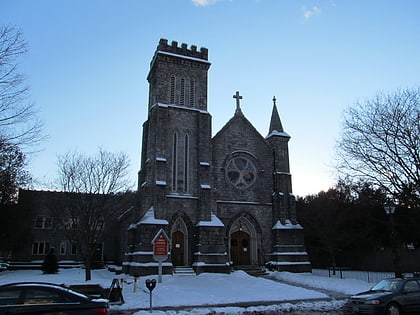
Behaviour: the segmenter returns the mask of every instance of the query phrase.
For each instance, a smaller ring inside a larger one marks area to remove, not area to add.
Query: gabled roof
[[[238,122],[240,122],[244,124],[245,128],[247,128],[264,142],[268,144],[265,139],[252,124],[244,115],[241,110],[236,110],[234,115],[216,134],[212,139],[212,141],[214,141],[228,130],[234,124]]]

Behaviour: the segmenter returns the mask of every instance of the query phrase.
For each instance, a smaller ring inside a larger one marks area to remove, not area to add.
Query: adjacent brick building
[[[71,265],[84,262],[84,257],[80,255],[80,249],[75,241],[71,237],[63,223],[67,221],[72,222],[67,209],[69,204],[66,200],[76,195],[67,192],[26,190],[19,189],[19,202],[15,210],[20,212],[20,219],[18,223],[17,232],[22,234],[22,226],[26,229],[24,237],[18,236],[25,241],[20,244],[19,248],[9,252],[0,253],[6,259],[12,263],[15,267],[20,265],[38,267],[50,249],[54,248],[60,266]],[[135,198],[133,193],[128,192],[123,194],[105,195],[95,195],[83,194],[94,199],[107,198],[108,204],[112,205],[112,216],[104,216],[100,229],[104,231],[98,240],[97,249],[93,259],[94,266],[99,266],[106,262],[121,264],[125,253],[127,224],[125,221],[134,207],[130,206]]]

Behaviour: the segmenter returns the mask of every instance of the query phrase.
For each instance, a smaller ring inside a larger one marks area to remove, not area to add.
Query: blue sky
[[[15,25],[20,28],[31,49],[21,61],[20,70],[26,74],[31,85],[31,99],[39,109],[49,139],[42,144],[40,152],[31,158],[28,169],[40,183],[52,182],[57,173],[57,156],[73,150],[88,154],[95,154],[100,146],[111,152],[123,151],[129,156],[134,187],[140,164],[141,140],[141,127],[147,116],[148,84],[146,78],[151,60],[160,37],[209,49],[209,60],[212,64],[209,73],[208,110],[213,116],[213,135],[233,116],[236,104],[232,96],[238,90],[243,97],[241,107],[245,115],[263,136],[267,136],[272,108],[272,99],[275,95],[284,130],[292,136],[289,144],[293,191],[300,196],[325,190],[336,183],[334,164],[335,141],[339,138],[343,109],[357,101],[372,97],[379,91],[389,92],[399,88],[419,86],[420,68],[420,1],[383,1],[217,0],[16,0],[0,0],[0,23]],[[43,184],[37,184],[34,188],[47,188]]]

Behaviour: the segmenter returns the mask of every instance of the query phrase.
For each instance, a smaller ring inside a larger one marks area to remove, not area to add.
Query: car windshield
[[[385,291],[396,292],[400,290],[402,285],[402,281],[399,279],[385,279],[376,284],[375,286],[371,288],[371,291]]]

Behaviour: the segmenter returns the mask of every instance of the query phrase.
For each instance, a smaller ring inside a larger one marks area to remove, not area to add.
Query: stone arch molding
[[[171,222],[170,235],[171,243],[171,247],[170,249],[172,253],[172,237],[175,232],[182,232],[184,236],[183,242],[184,246],[184,253],[183,251],[185,265],[186,264],[190,264],[189,263],[191,259],[189,250],[190,244],[190,238],[192,231],[189,227],[191,226],[191,223],[188,217],[183,212],[179,212],[173,216]]]
[[[250,257],[250,264],[258,265],[258,247],[260,243],[261,233],[261,229],[258,223],[253,216],[246,212],[242,212],[233,218],[228,226],[227,233],[229,260],[232,261],[231,252],[231,237],[233,233],[240,231],[246,232],[250,238],[250,248],[251,252]]]

